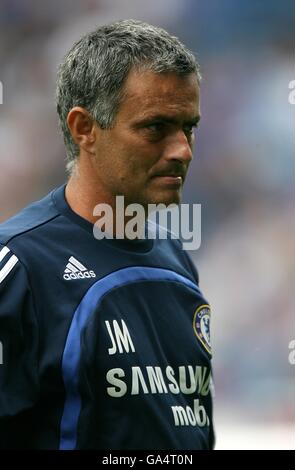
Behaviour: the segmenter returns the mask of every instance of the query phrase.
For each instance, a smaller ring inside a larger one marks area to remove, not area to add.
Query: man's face
[[[199,89],[196,76],[192,74],[185,76],[179,76],[173,73],[158,74],[148,71],[131,71],[127,79],[124,89],[125,95],[117,113],[114,125],[111,129],[103,130],[97,126],[97,137],[95,149],[95,170],[100,186],[104,188],[104,193],[107,203],[117,195],[124,195],[126,204],[137,203],[144,205],[161,203],[168,204],[180,202],[183,183],[191,160],[194,141],[193,129],[200,118],[199,101]]]

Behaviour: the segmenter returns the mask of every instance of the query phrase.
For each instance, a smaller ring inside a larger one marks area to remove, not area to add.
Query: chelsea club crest
[[[204,347],[209,354],[211,354],[210,331],[210,313],[211,313],[209,305],[202,305],[198,307],[194,314],[193,322],[193,326],[195,333],[197,337]]]

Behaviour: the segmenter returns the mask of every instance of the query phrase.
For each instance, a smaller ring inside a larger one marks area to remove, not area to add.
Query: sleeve
[[[23,421],[23,417],[28,410],[32,409],[37,398],[38,388],[37,360],[38,344],[38,332],[33,299],[26,270],[18,258],[6,247],[0,244],[0,448],[13,448],[13,440],[17,438],[20,425]]]
[[[196,283],[199,287],[199,274],[197,268],[189,254],[184,250],[184,253],[190,270],[193,276],[196,281]]]

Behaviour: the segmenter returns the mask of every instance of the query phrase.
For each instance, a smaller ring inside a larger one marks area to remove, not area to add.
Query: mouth
[[[161,175],[155,175],[154,178],[155,180],[159,181],[161,185],[164,185],[173,188],[179,188],[183,185],[183,181],[184,179],[182,174],[163,174]]]

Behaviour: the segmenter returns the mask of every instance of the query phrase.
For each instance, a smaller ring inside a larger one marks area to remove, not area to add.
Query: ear
[[[91,154],[95,154],[94,146],[96,139],[96,127],[95,122],[87,110],[81,107],[73,107],[69,112],[67,118],[67,124],[72,135],[73,139],[78,146],[86,152]]]

